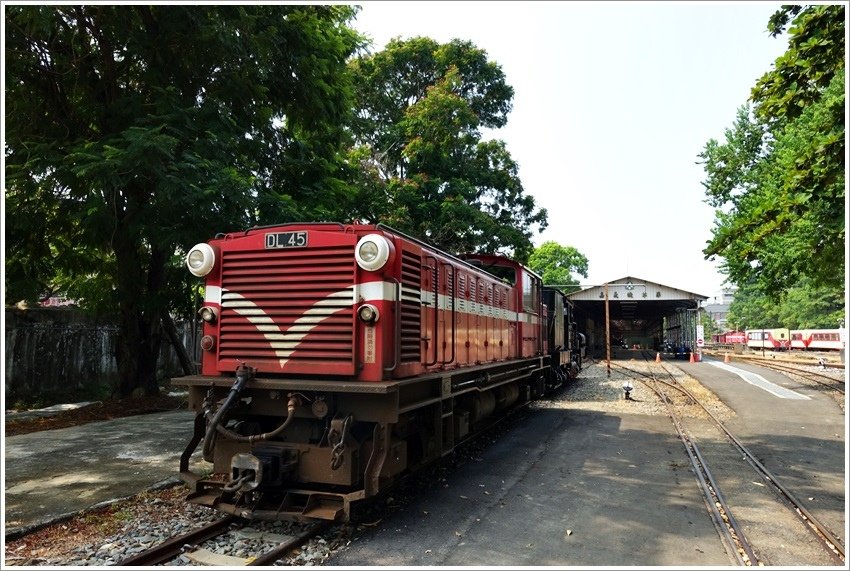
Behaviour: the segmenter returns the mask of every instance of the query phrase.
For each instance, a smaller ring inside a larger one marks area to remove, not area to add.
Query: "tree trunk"
[[[180,362],[185,375],[192,375],[196,373],[195,365],[190,358],[185,346],[180,340],[174,323],[168,311],[163,310],[161,316],[164,331],[176,353]]]
[[[159,394],[157,375],[157,367],[161,344],[161,322],[157,314],[142,311],[137,307],[134,308],[121,308],[121,328],[118,340],[118,356],[119,393],[120,397],[139,396],[154,396]]]
[[[154,247],[148,255],[144,255],[141,247],[122,232],[118,232],[113,239],[116,263],[118,309],[121,314],[117,353],[119,382],[118,387],[119,396],[123,398],[133,396],[154,396],[159,394],[157,367],[162,340],[161,310],[157,303],[163,283],[165,265],[167,258],[163,252]]]

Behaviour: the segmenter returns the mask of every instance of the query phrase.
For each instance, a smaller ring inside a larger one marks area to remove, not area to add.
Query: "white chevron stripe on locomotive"
[[[224,308],[231,309],[251,322],[270,344],[283,368],[298,346],[309,333],[323,321],[347,305],[345,300],[350,300],[352,305],[363,302],[388,301],[395,301],[397,284],[389,282],[370,282],[351,286],[333,293],[311,305],[290,327],[283,331],[265,311],[254,302],[235,292],[213,286],[207,286],[205,294],[205,302],[217,302]],[[540,324],[539,316],[527,313],[521,313],[459,298],[454,298],[457,313],[488,317],[515,322],[520,318],[527,324]],[[418,290],[412,288],[402,287],[402,298],[433,306],[435,296],[434,292]],[[452,297],[439,294],[437,300],[439,309],[450,311]]]
[[[351,289],[346,289],[335,292],[316,302],[309,308],[284,332],[263,309],[240,294],[224,289],[222,295],[222,307],[234,310],[238,314],[244,317],[260,331],[269,343],[279,359],[280,367],[283,368],[302,341],[306,335],[326,319],[344,307],[340,302],[351,297]]]

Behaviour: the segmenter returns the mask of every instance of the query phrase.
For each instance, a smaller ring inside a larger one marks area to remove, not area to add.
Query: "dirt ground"
[[[79,408],[60,412],[52,416],[22,419],[5,419],[4,425],[6,437],[46,430],[71,427],[92,422],[163,411],[182,409],[187,408],[187,403],[184,397],[161,394],[157,396],[120,399],[110,399]]]

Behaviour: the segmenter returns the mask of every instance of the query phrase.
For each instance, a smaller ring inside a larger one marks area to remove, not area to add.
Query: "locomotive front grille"
[[[240,360],[265,372],[354,374],[353,344],[353,293],[354,259],[353,246],[339,247],[317,247],[306,249],[269,249],[254,251],[223,251],[222,256],[222,285],[219,352],[219,360]]]

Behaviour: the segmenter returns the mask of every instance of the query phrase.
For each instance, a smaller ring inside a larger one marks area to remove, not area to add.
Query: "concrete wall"
[[[112,322],[93,318],[70,308],[34,308],[25,310],[5,309],[4,392],[8,409],[18,401],[29,403],[36,400],[45,404],[62,402],[70,400],[109,396],[117,385],[117,363],[115,358],[118,326]],[[182,375],[182,369],[173,349],[164,337],[157,375],[163,378]],[[176,323],[178,333],[191,355],[197,355],[197,334],[192,323]]]

